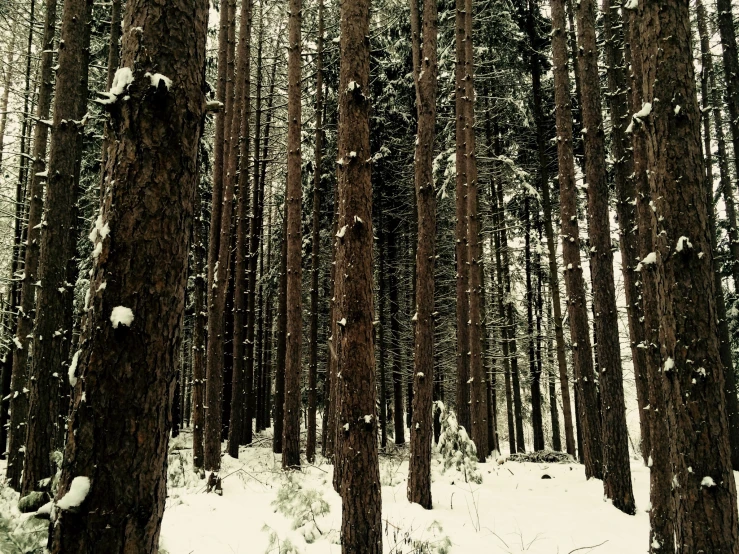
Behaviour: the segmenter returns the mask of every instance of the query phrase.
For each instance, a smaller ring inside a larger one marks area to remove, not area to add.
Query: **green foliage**
[[[455,414],[441,402],[436,403],[441,412],[441,432],[438,444],[438,449],[442,457],[445,471],[452,467],[464,475],[465,482],[482,483],[482,476],[477,467],[477,457],[476,446],[463,427],[458,424]]]
[[[303,488],[292,475],[287,475],[285,483],[278,491],[277,497],[272,504],[278,512],[291,519],[292,528],[300,532],[309,544],[315,541],[319,535],[325,534],[318,526],[316,519],[321,516],[329,513],[330,507],[319,491],[312,489]]]

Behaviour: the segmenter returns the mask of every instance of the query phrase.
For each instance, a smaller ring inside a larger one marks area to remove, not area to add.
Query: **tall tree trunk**
[[[647,416],[650,426],[651,447],[649,460],[647,464],[650,468],[650,553],[655,554],[674,551],[674,527],[675,513],[672,499],[671,482],[673,474],[669,441],[656,439],[669,436],[664,390],[662,386],[662,360],[659,347],[660,318],[658,312],[655,273],[655,264],[643,264],[637,266],[641,280],[642,313],[644,318],[645,358],[649,391]],[[644,127],[632,119],[632,143],[637,204],[636,216],[639,229],[639,258],[646,261],[653,250],[652,228],[654,213],[652,209],[647,170],[647,156]],[[641,31],[639,27],[641,15],[637,10],[627,10],[628,34],[631,68],[631,95],[630,108],[632,113],[640,112],[644,99],[642,81]]]
[[[275,385],[273,418],[274,422],[273,437],[273,453],[283,453],[284,404],[285,400],[285,377],[287,313],[287,202],[283,207],[282,236],[280,258],[279,291],[278,295],[277,332],[276,348],[277,352],[275,372]]]
[[[308,384],[308,417],[306,455],[309,464],[315,460],[316,441],[317,370],[318,356],[318,302],[320,231],[320,201],[321,193],[323,124],[322,120],[323,110],[323,68],[322,63],[323,49],[324,18],[323,13],[324,5],[323,0],[319,0],[318,7],[318,28],[316,66],[316,99],[315,112],[316,116],[314,182],[312,216],[311,280],[310,335],[309,375]]]
[[[393,364],[392,372],[393,392],[394,441],[396,445],[405,445],[405,438],[404,401],[402,391],[402,362],[401,358],[402,346],[401,342],[399,293],[400,283],[399,275],[400,271],[400,259],[398,238],[400,223],[396,216],[391,216],[389,220],[388,239],[388,253],[390,266],[389,271],[389,297],[390,309],[391,345]]]
[[[301,154],[301,0],[290,0],[288,24],[289,45],[288,50],[288,132],[287,143],[288,155],[286,197],[287,207],[287,324],[285,378],[285,403],[283,433],[283,453],[282,462],[283,468],[296,467],[300,465],[300,427],[302,319],[302,297],[301,292],[302,278],[302,246],[301,219],[302,197]]]
[[[121,66],[137,70],[119,73],[118,83],[127,83],[126,100],[116,98],[110,105],[114,144],[106,171],[107,192],[94,238],[103,248],[96,261],[90,287],[95,290],[78,359],[74,404],[67,435],[67,444],[49,539],[51,553],[133,552],[150,553],[158,552],[159,531],[165,503],[167,439],[171,423],[171,408],[184,308],[189,242],[197,183],[196,157],[204,104],[204,76],[207,3],[155,6],[147,0],[128,0],[126,20],[144,32],[125,34]],[[173,152],[169,144],[156,139],[166,135],[182,147]],[[152,80],[148,71],[172,76],[172,80]],[[85,492],[81,502],[70,502],[70,496]],[[139,486],[131,487],[131,472],[135,472]],[[181,30],[177,37],[168,32],[173,27]],[[144,206],[139,199],[145,194],[149,200]],[[167,264],[150,264],[166,258]]]
[[[465,0],[465,89],[465,102],[467,199],[467,259],[469,263],[468,274],[468,347],[469,351],[468,366],[470,380],[471,406],[470,413],[472,438],[476,445],[478,460],[484,463],[488,452],[487,394],[486,378],[482,363],[481,308],[480,300],[482,283],[482,246],[480,236],[478,197],[478,175],[475,149],[476,145],[474,108],[475,104],[473,35],[473,0]]]
[[[418,224],[416,258],[415,337],[413,380],[414,395],[410,433],[410,454],[407,496],[409,501],[417,503],[427,509],[432,508],[431,485],[431,445],[433,430],[432,407],[434,364],[433,350],[434,328],[434,273],[436,222],[436,195],[433,176],[433,160],[436,114],[436,100],[438,65],[437,60],[437,5],[435,0],[427,0],[423,7],[423,43],[414,59],[414,72],[416,88],[417,126],[417,136],[415,158],[415,184],[417,204]],[[411,0],[411,17],[414,36],[418,34],[418,0]]]
[[[537,366],[534,332],[534,308],[535,296],[533,288],[531,250],[531,235],[532,231],[531,218],[531,198],[527,192],[524,201],[524,213],[525,225],[524,238],[525,244],[524,248],[526,283],[527,334],[527,341],[529,365],[529,371],[531,382],[531,402],[532,406],[531,419],[534,443],[534,451],[540,451],[544,449],[544,442],[543,423],[541,405],[542,401],[541,396],[540,378],[541,373]]]
[[[233,344],[233,358],[232,391],[228,443],[228,452],[231,457],[238,458],[240,445],[244,442],[245,435],[250,436],[250,421],[244,426],[244,412],[246,400],[245,390],[249,390],[251,385],[244,370],[244,312],[246,295],[244,288],[246,278],[245,271],[247,249],[246,242],[246,222],[249,200],[248,157],[249,153],[250,95],[250,48],[252,21],[253,0],[245,0],[241,6],[239,27],[238,64],[236,71],[235,96],[230,127],[231,135],[230,146],[233,150],[228,160],[228,179],[238,179],[235,265],[234,269]]]
[[[202,196],[198,190],[195,199],[195,219],[193,235],[194,294],[194,308],[192,356],[192,417],[193,449],[193,464],[195,469],[202,469],[204,460],[203,442],[205,419],[205,404],[206,368],[205,364],[207,319],[205,310],[207,297],[206,288],[207,279],[204,273],[204,263],[206,252],[204,241],[205,237],[204,212],[202,206]]]
[[[456,330],[457,336],[456,357],[457,378],[456,387],[456,404],[458,421],[467,431],[471,432],[469,399],[469,340],[468,287],[467,208],[467,131],[465,98],[467,94],[465,81],[467,52],[465,44],[466,30],[466,0],[456,0],[455,23],[455,47],[456,51],[455,74],[455,166],[456,170],[455,215],[456,219],[455,228],[456,290]]]
[[[579,228],[577,217],[577,195],[575,186],[572,132],[572,113],[570,101],[570,87],[567,63],[567,44],[564,0],[553,0],[551,4],[552,14],[552,42],[556,121],[560,195],[561,231],[563,238],[563,261],[565,265],[565,279],[576,382],[578,391],[576,405],[579,412],[579,423],[582,433],[582,451],[587,478],[602,478],[602,470],[600,417],[598,411],[585,291],[580,254]]]
[[[557,406],[556,383],[557,376],[554,370],[554,362],[552,338],[552,331],[555,324],[552,317],[551,302],[551,296],[547,300],[547,322],[549,327],[547,331],[547,337],[548,369],[547,373],[552,431],[552,448],[556,451],[561,451],[561,433]]]
[[[713,200],[713,176],[711,160],[711,140],[710,121],[711,103],[715,122],[719,156],[720,185],[729,221],[730,239],[733,248],[738,245],[731,236],[732,228],[736,233],[736,219],[734,209],[733,189],[729,175],[722,120],[720,95],[716,87],[714,70],[706,19],[706,12],[701,0],[696,0],[702,59],[701,83],[702,87],[702,104],[701,111],[703,115],[705,142],[707,187],[709,218],[713,220],[711,237],[713,251],[716,252],[716,233],[715,212]],[[727,414],[729,425],[732,467],[739,470],[739,409],[737,403],[736,375],[732,358],[731,347],[721,276],[715,261],[714,268],[719,336],[719,350],[725,374],[725,394]],[[732,267],[739,267],[735,262]]]
[[[630,468],[618,326],[618,318],[613,271],[613,255],[610,236],[610,219],[608,209],[608,189],[606,167],[605,136],[602,115],[595,27],[596,0],[580,0],[577,11],[578,59],[581,84],[581,97],[585,143],[585,175],[587,183],[588,219],[588,232],[590,243],[590,264],[593,292],[594,327],[597,332],[597,354],[600,371],[598,377],[600,388],[602,423],[602,451],[604,492],[617,508],[628,514],[636,513],[632,488]],[[606,17],[606,49],[612,53],[611,45],[610,0],[603,0]],[[618,71],[619,60],[614,57],[608,65],[611,72]],[[617,143],[621,121],[615,123],[614,139]],[[620,169],[617,160],[616,166],[617,180]],[[619,142],[613,153],[618,157]],[[614,102],[619,98],[610,96]]]
[[[223,393],[224,315],[228,281],[228,266],[230,262],[229,244],[221,246],[222,238],[229,239],[233,189],[228,191],[225,166],[227,161],[226,137],[228,133],[228,119],[225,107],[228,101],[228,76],[230,7],[222,1],[220,8],[219,26],[218,79],[216,97],[223,107],[217,114],[214,142],[213,183],[208,264],[208,318],[206,368],[206,401],[204,443],[204,469],[215,473],[220,469]],[[223,225],[224,211],[227,210],[227,224]]]
[[[108,45],[108,55],[106,85],[106,90],[111,90],[115,75],[119,65],[120,59],[119,43],[121,35],[121,18],[122,0],[112,0],[110,16],[110,29]],[[104,183],[102,179],[107,162],[107,152],[109,145],[109,131],[106,124],[103,141],[101,156],[101,178],[100,195],[101,201],[105,194]]]
[[[47,0],[45,6],[43,49],[41,56],[40,79],[34,136],[31,184],[28,195],[29,199],[29,207],[27,227],[27,241],[19,311],[15,336],[13,341],[16,349],[12,358],[13,365],[12,372],[18,375],[28,375],[28,352],[30,344],[29,337],[33,331],[35,298],[37,285],[43,204],[44,182],[49,176],[45,170],[48,133],[48,126],[46,122],[49,118],[52,97],[53,81],[52,69],[57,5],[56,0]],[[26,441],[26,452],[23,458],[24,467],[21,489],[21,494],[26,494],[37,487],[37,480],[51,475],[50,463],[48,459],[49,448],[40,447],[41,454],[47,454],[46,459],[39,459],[37,444],[29,445]],[[36,380],[30,379],[30,407],[34,408],[33,414],[39,413],[44,422],[53,424],[56,413],[49,414],[45,412],[49,407],[38,404],[39,385]],[[47,386],[54,391],[58,391],[58,381],[49,386],[47,381]],[[28,426],[22,430],[27,431]]]
[[[385,331],[387,319],[386,314],[386,287],[385,283],[386,271],[386,263],[385,256],[386,249],[385,242],[384,219],[382,210],[380,206],[378,221],[378,242],[379,272],[378,300],[379,304],[379,328],[378,337],[379,345],[380,393],[380,446],[384,451],[387,446],[387,408],[388,404],[387,397],[386,362],[387,351],[385,339]],[[325,415],[323,419],[328,419]],[[328,404],[325,409],[328,410]]]
[[[24,492],[33,491],[39,480],[52,475],[50,456],[53,447],[59,409],[59,376],[68,359],[72,332],[72,306],[73,280],[69,281],[69,265],[76,247],[76,207],[81,151],[82,118],[86,112],[87,96],[87,78],[92,0],[65,0],[58,62],[57,83],[54,104],[53,128],[49,155],[45,221],[47,231],[41,234],[41,241],[38,277],[42,284],[38,291],[33,343],[33,359],[30,374],[30,399],[29,410],[34,416],[28,420],[26,440],[26,461],[24,465]],[[99,259],[99,248],[96,243],[93,259]]]
[[[648,102],[634,117],[645,127],[648,175],[653,209],[652,234],[654,240],[660,347],[664,363],[661,375],[666,398],[668,434],[659,438],[671,443],[673,489],[679,486],[680,494],[673,494],[676,548],[681,552],[739,552],[739,529],[735,481],[733,477],[724,392],[724,370],[719,353],[713,263],[700,141],[700,112],[696,97],[688,3],[675,0],[639,4],[643,98]]]
[[[338,189],[339,227],[336,257],[336,328],[338,409],[337,430],[342,436],[337,445],[337,468],[341,477],[342,519],[341,538],[343,554],[381,554],[382,548],[381,492],[378,464],[375,368],[372,334],[374,316],[372,274],[372,196],[369,130],[370,0],[341,2],[340,78],[339,83]]]
[[[8,439],[6,477],[11,488],[20,490],[26,434],[26,423],[28,415],[27,372],[20,373],[12,371],[17,345],[13,344],[9,349],[4,375],[10,374],[9,405]],[[26,58],[23,122],[21,128],[20,165],[16,189],[13,246],[11,256],[10,281],[7,310],[14,315],[19,304],[18,268],[21,254],[22,219],[25,200],[23,187],[25,167],[28,162],[25,156],[25,139],[27,131],[32,48],[35,23],[35,0],[31,0]]]
[[[3,78],[3,92],[0,98],[0,170],[2,170],[5,141],[5,137],[8,119],[8,106],[11,86],[13,82],[15,59],[15,49],[17,41],[17,32],[14,28],[11,33],[7,57],[5,64],[5,72]]]

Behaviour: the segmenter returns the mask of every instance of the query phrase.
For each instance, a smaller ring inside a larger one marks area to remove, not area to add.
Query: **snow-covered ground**
[[[436,453],[433,463],[433,510],[427,511],[406,501],[407,471],[407,449],[380,458],[383,504],[382,509],[384,550],[386,554],[451,553],[628,554],[646,552],[648,541],[648,469],[638,460],[631,465],[638,508],[636,516],[626,516],[604,500],[601,481],[585,481],[583,466],[576,464],[546,464],[491,461],[478,466],[483,476],[483,484],[465,483],[463,476],[452,469],[442,473],[442,464]],[[284,547],[286,538],[296,549],[283,551],[310,554],[340,553],[338,538],[341,520],[341,500],[332,487],[332,466],[320,461],[288,477],[280,470],[280,457],[271,453],[270,438],[266,434],[256,440],[256,447],[242,448],[239,459],[223,458],[223,496],[205,493],[205,484],[190,472],[190,450],[174,450],[169,463],[169,497],[162,527],[161,546],[170,554],[245,554],[281,551],[276,542]],[[309,510],[301,517],[284,516],[274,503],[281,489],[285,511],[294,515],[307,506],[322,513],[321,498],[328,504],[328,513],[314,517]],[[430,550],[414,549],[413,541],[429,542]],[[187,446],[187,436],[179,443]],[[294,524],[306,523],[295,530]]]

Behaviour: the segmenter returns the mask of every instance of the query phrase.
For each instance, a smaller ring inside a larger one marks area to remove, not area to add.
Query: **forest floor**
[[[585,479],[583,466],[572,463],[519,463],[500,459],[477,465],[484,481],[480,484],[465,482],[464,476],[452,468],[444,472],[441,459],[436,452],[432,464],[433,510],[427,511],[406,501],[408,461],[406,448],[393,449],[393,453],[380,455],[384,554],[439,554],[450,553],[521,554],[635,554],[647,551],[649,470],[638,459],[632,462],[632,474],[638,509],[636,516],[626,516],[604,500],[601,481]],[[280,457],[271,452],[271,433],[258,434],[252,446],[242,448],[239,459],[223,457],[223,495],[205,493],[205,482],[192,471],[191,436],[188,431],[170,442],[167,501],[160,541],[163,554],[340,554],[341,501],[332,486],[332,466],[321,460],[288,475],[281,470]],[[0,533],[12,538],[31,537],[36,545],[45,543],[46,523],[17,513],[17,494],[0,483]],[[25,551],[0,540],[0,554],[13,554]]]

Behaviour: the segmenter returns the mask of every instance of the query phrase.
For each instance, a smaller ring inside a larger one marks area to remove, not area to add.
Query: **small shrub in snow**
[[[302,550],[295,546],[289,538],[281,538],[275,530],[265,525],[263,530],[269,533],[269,544],[265,554],[303,554]]]
[[[453,412],[445,407],[441,401],[436,403],[440,410],[441,432],[438,444],[438,449],[442,457],[445,471],[452,467],[464,475],[465,482],[482,483],[482,476],[477,467],[477,461],[476,446],[463,427],[459,425]]]
[[[411,528],[404,529],[388,523],[385,527],[385,534],[395,543],[390,550],[393,554],[448,554],[451,552],[452,542],[448,536],[442,534],[443,530],[441,524],[437,521],[433,521],[420,538],[415,535],[419,534]]]
[[[272,504],[278,512],[291,519],[292,529],[299,531],[309,544],[315,541],[319,535],[323,535],[324,531],[319,528],[316,519],[330,512],[330,507],[319,491],[312,489],[303,488],[292,475],[287,475],[285,482],[278,491],[277,497]]]

